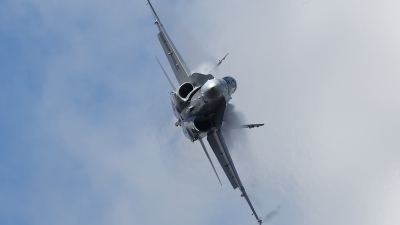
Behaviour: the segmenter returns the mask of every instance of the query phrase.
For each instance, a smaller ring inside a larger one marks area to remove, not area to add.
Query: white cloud
[[[396,199],[397,191],[384,189],[388,186],[399,186],[395,181],[382,178],[400,172],[397,160],[399,156],[398,149],[400,145],[397,137],[400,131],[399,114],[399,61],[398,22],[399,17],[395,10],[399,5],[394,1],[374,2],[349,1],[331,2],[314,1],[304,2],[217,2],[202,1],[181,11],[187,12],[188,23],[196,27],[197,37],[204,30],[213,29],[205,38],[209,43],[205,48],[219,55],[224,52],[231,52],[220,72],[221,76],[232,75],[239,81],[238,89],[232,102],[246,115],[247,122],[265,122],[264,131],[251,131],[252,159],[246,158],[246,163],[236,158],[240,167],[249,164],[245,171],[238,169],[243,178],[256,176],[257,183],[247,182],[259,197],[266,199],[258,208],[273,210],[277,205],[282,204],[281,214],[270,223],[339,224],[374,224],[378,223],[396,224],[400,219],[392,209],[397,201],[384,198]],[[242,152],[236,157],[250,154]]]
[[[176,45],[192,68],[230,53],[219,70],[217,76],[233,75],[239,83],[232,102],[244,115],[245,122],[264,122],[265,127],[244,131],[246,143],[232,146],[232,156],[244,184],[259,214],[263,217],[280,205],[279,214],[270,220],[269,224],[397,224],[400,219],[397,214],[399,206],[399,173],[398,158],[400,123],[399,118],[399,43],[397,3],[393,1],[370,2],[354,1],[325,2],[321,1],[260,1],[256,2],[204,1],[195,2],[179,1],[172,4],[153,1],[154,6]],[[81,1],[27,1],[17,5],[8,0],[1,17],[2,33],[19,39],[24,51],[44,52],[37,55],[44,74],[36,74],[42,91],[34,96],[35,104],[33,119],[18,138],[31,146],[20,158],[33,170],[26,171],[25,186],[15,190],[2,188],[1,202],[2,216],[6,222],[16,217],[34,224],[95,224],[133,224],[146,223],[171,224],[239,224],[255,222],[248,207],[237,191],[233,191],[219,166],[216,166],[224,184],[221,188],[200,146],[185,139],[180,129],[174,127],[168,99],[169,86],[152,55],[156,54],[165,62],[150,12],[143,2],[120,1],[116,2]],[[4,168],[11,169],[11,164],[2,164]]]

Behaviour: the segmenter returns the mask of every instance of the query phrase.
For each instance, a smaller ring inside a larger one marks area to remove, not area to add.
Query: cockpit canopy
[[[228,86],[228,92],[231,96],[234,93],[237,87],[236,81],[233,77],[227,76],[228,77],[224,77],[221,79],[225,80]]]

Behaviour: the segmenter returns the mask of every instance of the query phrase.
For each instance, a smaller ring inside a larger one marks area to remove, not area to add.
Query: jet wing
[[[221,132],[220,130],[216,131],[213,131],[208,134],[207,139],[216,156],[228,178],[233,188],[236,189],[238,186],[242,194],[245,198],[257,220],[260,222],[260,220],[257,215],[245,191],[245,189],[241,182],[227,147]]]
[[[158,27],[159,31],[158,38],[166,55],[177,80],[179,84],[180,85],[186,82],[188,82],[192,83],[190,76],[190,71],[171,40],[169,37],[162,24],[156,13],[149,0],[148,0],[148,4],[150,7],[152,11],[153,16],[155,20],[155,23]]]

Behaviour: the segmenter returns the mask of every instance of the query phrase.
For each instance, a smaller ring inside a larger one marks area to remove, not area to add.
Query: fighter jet
[[[228,76],[221,78],[215,78],[212,74],[191,73],[189,69],[168,35],[149,0],[147,0],[159,31],[157,35],[163,49],[178,82],[180,86],[176,89],[168,75],[160,63],[160,65],[173,90],[170,95],[173,112],[177,119],[176,126],[181,126],[185,136],[192,142],[199,141],[212,166],[220,184],[221,182],[202,139],[206,138],[228,179],[234,189],[238,188],[241,192],[241,196],[245,198],[259,224],[263,222],[257,215],[253,207],[237,172],[222,134],[221,129],[226,108],[231,97],[237,88],[237,81],[232,77]],[[262,124],[251,124],[246,126],[249,128]]]

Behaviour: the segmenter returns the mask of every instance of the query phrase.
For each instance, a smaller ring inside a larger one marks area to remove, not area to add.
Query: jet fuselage
[[[205,82],[202,86],[194,87],[189,83],[182,84],[178,90],[174,92],[171,92],[171,102],[174,114],[179,121],[175,124],[181,126],[186,137],[192,141],[194,141],[207,135],[207,132],[215,127],[219,129],[222,123],[223,116],[226,106],[237,87],[235,79],[231,77],[225,77],[221,79],[211,79]]]

